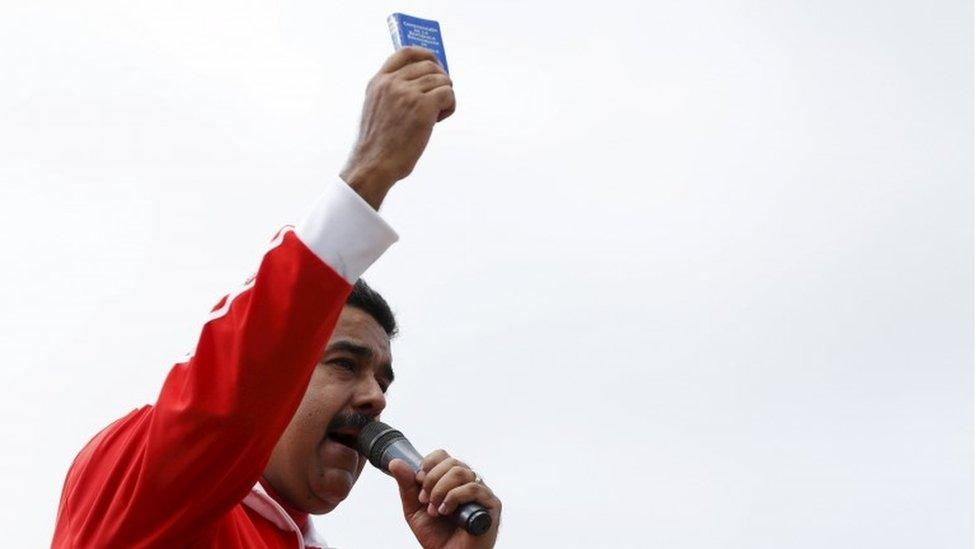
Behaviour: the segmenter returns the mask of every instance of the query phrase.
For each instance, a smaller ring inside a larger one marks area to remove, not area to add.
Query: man
[[[406,47],[389,58],[367,87],[359,138],[339,181],[331,182],[303,224],[279,232],[252,279],[218,303],[203,326],[194,354],[171,370],[154,405],[136,410],[95,435],[73,462],[64,484],[52,546],[57,547],[325,547],[307,516],[330,512],[347,496],[366,462],[350,445],[365,422],[379,416],[385,406],[384,392],[393,380],[389,340],[397,327],[385,300],[357,279],[398,238],[376,212],[392,185],[409,174],[425,148],[435,123],[453,114],[455,104],[452,83],[429,51]],[[440,449],[426,457],[417,475],[400,459],[389,465],[399,487],[405,518],[423,548],[487,548],[494,545],[501,513],[501,502],[470,468]],[[470,501],[481,503],[494,518],[491,530],[476,538],[460,529],[448,518],[457,506]]]

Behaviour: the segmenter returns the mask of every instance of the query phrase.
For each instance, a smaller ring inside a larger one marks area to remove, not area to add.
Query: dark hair
[[[385,299],[377,292],[370,287],[363,279],[358,279],[354,286],[352,291],[347,300],[346,305],[355,307],[371,315],[391,338],[395,336],[398,330],[395,318],[393,313]]]

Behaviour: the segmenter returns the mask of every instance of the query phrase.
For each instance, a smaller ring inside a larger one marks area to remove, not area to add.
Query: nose
[[[371,377],[368,379],[364,379],[357,387],[357,391],[354,398],[353,406],[357,412],[373,417],[378,417],[385,408],[386,404],[385,395],[379,383]]]

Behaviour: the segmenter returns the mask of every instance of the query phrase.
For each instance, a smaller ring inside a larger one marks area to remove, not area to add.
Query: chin
[[[349,484],[333,482],[323,487],[322,483],[312,483],[310,487],[315,500],[310,507],[309,513],[314,514],[324,514],[332,511],[347,498],[355,482],[354,478]]]
[[[329,513],[335,509],[338,505],[338,503],[331,503],[320,498],[316,496],[316,502],[309,507],[311,507],[307,512],[312,515],[321,515]]]

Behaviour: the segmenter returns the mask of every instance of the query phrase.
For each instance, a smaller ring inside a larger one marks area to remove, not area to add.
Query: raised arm
[[[449,81],[424,50],[405,49],[392,56],[368,86],[360,137],[340,180],[330,183],[306,220],[296,228],[280,231],[262,260],[256,275],[237,291],[221,300],[205,322],[192,357],[172,368],[154,405],[139,409],[100,432],[77,457],[65,482],[53,546],[60,547],[177,547],[205,537],[214,522],[240,502],[260,476],[274,446],[298,406],[310,376],[355,280],[397,237],[375,212],[393,183],[409,174],[425,147],[435,123],[453,112],[454,100]]]

